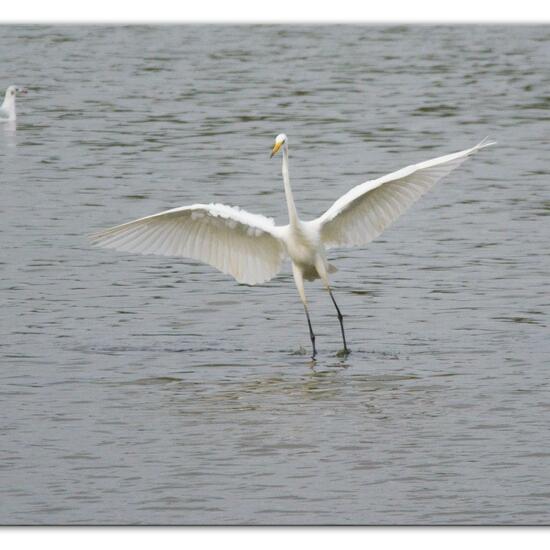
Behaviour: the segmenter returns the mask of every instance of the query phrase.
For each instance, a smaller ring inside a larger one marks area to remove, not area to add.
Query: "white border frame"
[[[0,23],[13,22],[51,22],[55,23],[72,22],[124,22],[128,23],[179,22],[313,22],[320,23],[343,22],[367,22],[376,23],[399,22],[467,22],[542,23],[550,20],[550,3],[543,0],[524,0],[512,2],[489,0],[461,0],[457,2],[446,2],[442,0],[385,0],[381,2],[362,0],[340,0],[331,2],[295,0],[200,0],[156,0],[152,1],[130,0],[23,0],[19,1],[3,0],[2,5]]]

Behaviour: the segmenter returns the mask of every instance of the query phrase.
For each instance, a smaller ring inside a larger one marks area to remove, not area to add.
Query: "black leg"
[[[342,339],[343,339],[344,351],[346,354],[351,352],[350,351],[347,346],[344,328],[343,321],[343,316],[336,302],[332,292],[330,288],[328,288],[329,293],[333,303],[336,309],[341,329]]]
[[[312,359],[315,359],[317,352],[316,353],[315,339],[315,335],[313,331],[308,310],[306,306],[304,306],[305,311],[308,323],[309,330],[311,342],[312,344]]]

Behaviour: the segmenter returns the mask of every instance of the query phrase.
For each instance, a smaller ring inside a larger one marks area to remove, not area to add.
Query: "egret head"
[[[275,142],[275,143],[271,152],[270,158],[272,158],[281,148],[281,147],[287,143],[287,138],[286,134],[282,133],[276,137]]]

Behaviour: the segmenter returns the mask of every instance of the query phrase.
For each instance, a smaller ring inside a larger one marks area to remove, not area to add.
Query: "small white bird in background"
[[[198,204],[172,209],[99,232],[91,236],[92,243],[99,246],[130,252],[192,258],[210,264],[224,273],[232,275],[238,282],[253,285],[270,280],[280,271],[283,260],[290,257],[294,279],[306,314],[312,346],[312,359],[316,356],[315,336],[311,324],[304,287],[304,279],[311,281],[320,278],[328,291],[335,307],[340,325],[344,354],[349,353],[344,330],[343,317],[332,293],[328,274],[337,270],[326,260],[326,250],[337,247],[349,247],[365,245],[374,239],[438,181],[460,165],[472,153],[495,143],[485,139],[475,147],[413,165],[374,180],[358,185],[341,197],[322,216],[310,221],[303,221],[299,218],[290,186],[288,166],[288,139],[284,133],[276,137],[271,156],[282,150],[282,172],[289,217],[289,225],[277,226],[271,218],[249,213],[239,208],[218,204]]]
[[[11,121],[16,120],[16,98],[19,94],[23,95],[27,95],[27,88],[12,85],[7,88],[5,95],[4,100],[0,108],[0,120]]]

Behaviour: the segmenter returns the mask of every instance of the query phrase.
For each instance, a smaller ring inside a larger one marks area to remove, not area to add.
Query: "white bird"
[[[16,120],[16,98],[19,93],[23,95],[27,94],[27,89],[22,87],[12,85],[7,88],[5,95],[4,100],[0,108],[0,120],[7,121],[12,121]]]
[[[282,172],[289,219],[288,225],[277,226],[273,219],[221,204],[197,204],[176,208],[129,222],[94,234],[90,238],[95,245],[130,252],[192,258],[210,264],[226,274],[232,275],[238,282],[253,285],[270,280],[280,271],[284,259],[290,257],[296,286],[305,310],[312,346],[312,359],[316,356],[315,336],[311,324],[304,287],[304,279],[311,281],[320,277],[329,293],[338,315],[345,354],[349,353],[344,330],[343,317],[332,293],[328,274],[337,270],[326,260],[326,249],[365,245],[377,237],[421,196],[464,161],[471,154],[494,143],[486,139],[472,148],[409,166],[385,176],[358,185],[342,196],[322,216],[310,221],[303,221],[299,218],[291,190],[288,166],[288,139],[284,133],[276,137],[271,156],[282,150]]]

